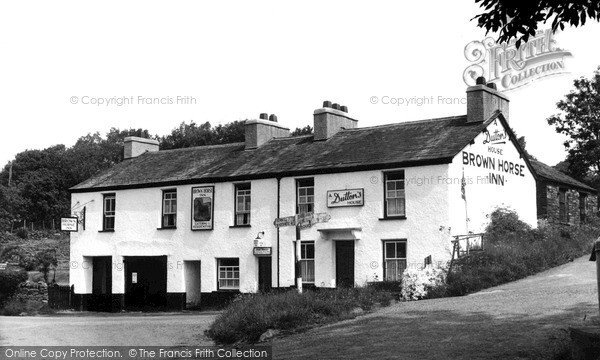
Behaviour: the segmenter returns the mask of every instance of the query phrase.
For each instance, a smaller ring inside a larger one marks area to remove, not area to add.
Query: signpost
[[[78,218],[76,217],[64,217],[62,218],[61,219],[61,231],[76,232],[78,231]]]
[[[288,226],[295,226],[301,229],[306,229],[311,227],[317,223],[327,222],[331,219],[331,215],[324,213],[319,213],[307,212],[309,213],[296,214],[298,215],[279,218],[275,219],[274,224],[278,228]]]

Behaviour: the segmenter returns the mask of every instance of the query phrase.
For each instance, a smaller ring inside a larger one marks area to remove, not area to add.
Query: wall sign
[[[64,217],[62,218],[61,219],[61,231],[76,232],[78,231],[78,218],[76,217]]]
[[[327,222],[331,219],[331,215],[324,213],[319,213],[307,212],[309,213],[304,213],[293,216],[284,217],[275,219],[273,224],[278,228],[282,227],[291,226],[295,226],[300,229],[304,229],[309,228],[313,225],[317,223]]]
[[[136,284],[138,279],[137,276],[137,272],[132,272],[132,284]]]
[[[253,250],[253,254],[257,256],[271,256],[272,254],[272,247],[254,247]]]
[[[327,207],[337,207],[360,206],[364,206],[364,189],[347,189],[345,190],[333,190],[327,191]]]
[[[192,213],[191,230],[213,230],[213,220],[214,208],[213,204],[214,200],[214,186],[205,186],[201,187],[192,187]]]

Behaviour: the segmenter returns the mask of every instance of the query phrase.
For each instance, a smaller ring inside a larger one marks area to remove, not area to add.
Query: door
[[[354,245],[355,245],[354,241],[336,241],[336,287],[353,287],[355,282],[354,279]]]
[[[201,301],[201,265],[200,261],[184,261],[185,278],[186,300],[186,309],[199,309]]]
[[[272,261],[270,256],[266,257],[258,257],[259,273],[258,280],[259,292],[266,292],[271,291],[272,287]]]
[[[126,273],[125,284],[125,307],[132,310],[160,310],[166,308],[167,269],[167,256],[149,256],[147,257],[125,257],[125,269]]]
[[[112,293],[112,258],[109,256],[104,256],[100,257],[92,257],[92,293],[91,302],[88,306],[88,309],[95,311],[111,311]]]

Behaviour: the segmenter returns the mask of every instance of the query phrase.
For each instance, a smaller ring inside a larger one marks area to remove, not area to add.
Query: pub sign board
[[[78,231],[78,218],[76,217],[62,217],[61,220],[61,231],[76,232]]]
[[[192,213],[191,230],[213,230],[214,198],[214,186],[203,186],[201,187],[192,187]]]
[[[272,254],[272,247],[254,247],[253,250],[253,254],[256,256],[271,256]]]
[[[364,206],[364,189],[356,189],[334,190],[327,191],[327,207],[339,207],[360,206]]]

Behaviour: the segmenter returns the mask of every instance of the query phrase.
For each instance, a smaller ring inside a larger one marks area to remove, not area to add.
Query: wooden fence
[[[56,309],[69,309],[73,308],[73,300],[74,286],[62,285],[55,284],[48,287],[48,303],[51,308]]]

